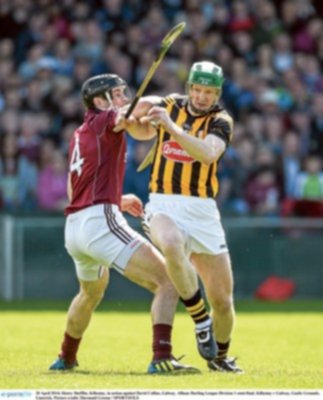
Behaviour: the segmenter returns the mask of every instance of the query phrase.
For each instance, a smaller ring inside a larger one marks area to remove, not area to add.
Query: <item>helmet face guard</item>
[[[95,97],[103,97],[111,102],[112,98],[112,89],[120,86],[124,86],[128,88],[127,82],[115,74],[102,74],[90,78],[83,83],[81,90],[84,105],[88,108],[94,108],[93,99]]]
[[[221,67],[216,64],[207,61],[198,62],[193,64],[190,71],[188,79],[188,84],[196,84],[205,86],[218,88],[221,89],[224,81],[223,72]]]

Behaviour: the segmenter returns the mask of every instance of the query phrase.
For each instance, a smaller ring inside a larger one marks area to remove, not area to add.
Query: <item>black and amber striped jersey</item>
[[[172,194],[177,194],[187,196],[193,196],[205,198],[214,198],[218,191],[218,180],[216,175],[217,169],[217,161],[208,166],[192,158],[172,137],[164,128],[159,127],[157,133],[157,140],[154,147],[155,150],[153,158],[149,187],[151,193]],[[221,106],[217,105],[205,115],[199,116],[194,116],[189,113],[187,108],[188,96],[172,95],[162,99],[160,106],[165,107],[173,121],[184,129],[186,134],[203,139],[207,135],[213,134],[221,138],[227,146],[232,141],[233,124],[232,119],[229,115]]]

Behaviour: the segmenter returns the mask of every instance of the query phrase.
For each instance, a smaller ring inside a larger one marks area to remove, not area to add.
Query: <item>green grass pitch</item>
[[[148,302],[142,303],[119,303],[106,300],[95,313],[81,345],[78,357],[80,365],[76,372],[49,372],[48,367],[58,354],[63,333],[68,302],[18,302],[10,303],[0,302],[0,389],[90,389],[187,390],[203,390],[282,389],[323,389],[323,348],[322,343],[323,321],[322,314],[323,302],[303,301],[270,304],[253,302],[237,302],[237,320],[230,354],[239,357],[239,365],[245,370],[245,374],[241,375],[214,373],[208,371],[205,363],[197,353],[193,331],[193,324],[186,313],[180,308],[176,315],[173,333],[174,355],[179,356],[186,353],[184,361],[202,369],[202,375],[160,376],[149,376],[145,372],[151,357],[151,328]]]

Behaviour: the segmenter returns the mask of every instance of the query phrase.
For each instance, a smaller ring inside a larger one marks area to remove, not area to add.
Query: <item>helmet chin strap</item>
[[[107,91],[104,93],[106,98],[110,105],[113,105],[112,97],[110,93],[108,92],[110,91]]]

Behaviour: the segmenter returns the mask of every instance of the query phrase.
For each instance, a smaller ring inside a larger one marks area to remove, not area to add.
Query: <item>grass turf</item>
[[[230,353],[239,357],[238,364],[245,370],[245,374],[241,375],[214,373],[208,371],[205,363],[199,356],[196,349],[192,322],[181,307],[176,315],[173,336],[174,355],[188,354],[183,361],[202,369],[202,375],[176,376],[150,376],[145,373],[151,357],[151,329],[148,303],[113,303],[106,300],[95,313],[81,345],[78,357],[80,365],[74,372],[49,372],[48,367],[58,353],[63,334],[68,303],[64,302],[26,301],[9,303],[0,302],[0,389],[147,389],[202,390],[223,389],[235,390],[246,389],[323,389],[323,351],[322,342],[323,320],[322,316],[323,302],[306,301],[279,303],[237,302],[237,321]]]

